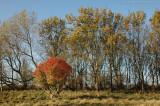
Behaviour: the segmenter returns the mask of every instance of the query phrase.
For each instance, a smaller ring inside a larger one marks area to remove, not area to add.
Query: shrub
[[[61,58],[51,57],[53,58],[51,58],[47,61],[43,63],[40,64],[33,73],[33,75],[36,79],[34,81],[43,88],[49,90],[49,93],[53,96],[52,90],[54,89],[56,90],[56,94],[59,95],[60,91],[61,91],[64,84],[67,80],[68,77],[72,71],[72,69],[66,62],[66,61]]]

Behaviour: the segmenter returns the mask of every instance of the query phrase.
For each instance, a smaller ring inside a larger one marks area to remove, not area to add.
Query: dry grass
[[[24,91],[6,91],[0,92],[0,105],[5,106],[27,106],[36,105],[34,106],[47,105],[89,105],[100,105],[104,106],[109,105],[120,106],[127,105],[131,105],[150,106],[160,106],[160,93],[148,93],[144,94],[128,93],[109,93],[106,91],[99,91],[101,92],[93,91],[81,91],[77,92],[69,91],[64,91],[60,93],[61,97],[51,99],[49,95],[45,91],[41,90],[42,91],[34,90],[26,90]]]

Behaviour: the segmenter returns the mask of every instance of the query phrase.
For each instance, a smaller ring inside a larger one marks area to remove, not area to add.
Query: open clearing
[[[151,106],[151,105],[158,106],[158,105],[160,106],[160,93],[147,93],[143,94],[129,93],[109,93],[106,91],[99,91],[101,92],[95,91],[80,91],[76,92],[70,91],[62,91],[60,95],[60,97],[51,99],[49,94],[42,90],[27,90],[23,91],[6,91],[0,92],[0,105],[4,106],[8,106],[8,105],[12,106],[16,105],[17,106],[21,106],[40,105],[82,105],[103,105],[101,106],[110,105],[132,105]]]

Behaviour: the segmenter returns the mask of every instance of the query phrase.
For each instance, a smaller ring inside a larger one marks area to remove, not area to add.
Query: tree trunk
[[[144,78],[142,70],[141,73],[141,77],[142,75],[141,84],[142,88],[141,89],[143,94],[144,92]]]
[[[113,88],[112,79],[112,70],[110,70],[110,91],[113,92]]]
[[[119,80],[118,77],[117,69],[115,68],[116,81],[116,91],[118,91],[118,89],[119,81],[117,80]]]
[[[22,88],[23,90],[27,88],[27,82],[25,81],[24,80]]]
[[[156,82],[158,87],[159,84],[158,81],[159,83],[158,78],[158,73],[156,76]],[[158,72],[158,70],[155,71]]]
[[[98,87],[98,81],[96,81],[95,84],[95,90],[98,91],[99,90]]]
[[[3,87],[2,78],[2,69],[0,75],[1,73],[1,91],[3,91]]]
[[[3,87],[2,78],[2,65],[0,66],[1,70],[0,68],[0,74],[1,76],[0,75],[1,79],[1,91],[3,91]]]
[[[154,79],[153,70],[151,70],[152,74],[151,73],[152,79],[152,91],[154,91]]]
[[[82,78],[79,83],[80,87],[80,90],[83,90],[83,83]]]

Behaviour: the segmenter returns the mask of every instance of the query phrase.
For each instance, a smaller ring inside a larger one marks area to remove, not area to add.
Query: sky
[[[151,18],[153,16],[155,9],[160,9],[160,0],[0,0],[0,21],[2,22],[12,16],[16,13],[20,13],[22,10],[26,9],[31,12],[34,11],[37,15],[38,22],[39,21],[43,19],[48,18],[52,16],[57,16],[61,18],[65,18],[65,15],[71,13],[75,15],[78,15],[78,8],[79,10],[82,6],[85,7],[90,7],[105,8],[107,5],[107,8],[112,10],[112,11],[116,13],[120,13],[124,15],[124,16],[131,12],[142,9],[146,14],[147,15],[147,19]]]

